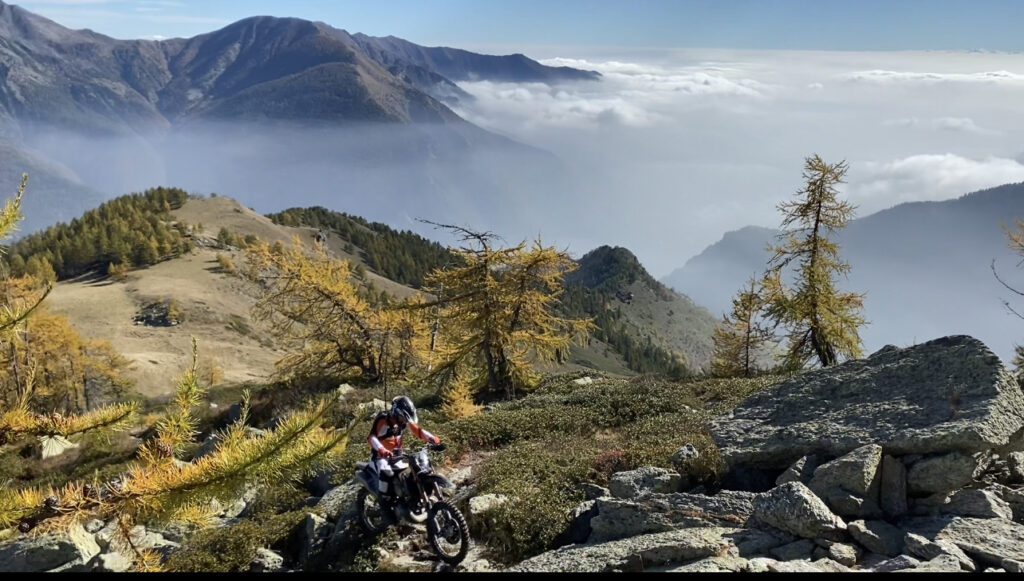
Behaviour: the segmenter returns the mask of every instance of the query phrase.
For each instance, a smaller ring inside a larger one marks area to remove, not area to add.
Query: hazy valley
[[[551,4],[534,20],[529,52],[498,55],[345,31],[292,4],[308,18],[236,15],[226,4],[189,17],[190,1],[26,2],[28,9],[0,2],[0,429],[0,572],[759,572],[1024,572],[1024,319],[1024,229],[1024,165],[1017,113],[1024,61],[1013,52],[655,47],[657,29],[697,7],[666,2],[664,17],[633,45],[614,45],[646,9],[630,6],[602,31],[601,45],[583,46],[564,26],[589,23]],[[125,39],[58,23],[92,13],[120,21],[209,25],[210,33]],[[403,9],[429,28],[480,22],[441,4]],[[783,244],[788,266],[769,277],[770,244]],[[784,21],[815,32],[815,14],[790,14]],[[512,30],[524,21],[505,13],[487,24]]]

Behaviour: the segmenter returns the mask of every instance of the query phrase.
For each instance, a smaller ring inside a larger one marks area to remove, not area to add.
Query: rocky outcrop
[[[639,499],[600,498],[592,502],[594,514],[589,522],[591,532],[588,542],[600,542],[643,534],[690,527],[723,526],[741,526],[746,524],[754,510],[753,502],[757,495],[753,493],[724,491],[715,496],[682,493],[666,494],[650,494]]]
[[[865,359],[849,361],[836,366],[807,372],[751,397],[730,412],[711,420],[711,433],[728,467],[749,466],[780,471],[802,456],[817,453],[836,458],[870,442],[879,445],[891,456],[958,452],[968,455],[1002,446],[1024,426],[1024,394],[994,353],[978,340],[967,336],[952,336],[905,348],[887,347]]]
[[[729,466],[723,489],[710,496],[700,487],[689,492],[675,492],[677,473],[648,467],[613,475],[609,491],[588,487],[588,500],[573,512],[574,545],[536,556],[513,569],[524,571],[663,571],[686,572],[742,571],[811,572],[864,571],[1018,571],[1024,566],[1024,489],[1017,489],[1024,476],[1024,395],[993,354],[974,338],[955,336],[904,349],[888,347],[866,359],[809,372],[743,402],[735,411],[712,420],[711,432]],[[752,547],[726,541],[746,535],[775,541]],[[671,458],[674,466],[684,465],[692,455],[684,448]]]
[[[973,559],[980,563],[996,567],[1000,567],[1004,559],[1024,561],[1024,525],[1000,518],[989,519],[950,517],[925,518],[910,519],[901,525],[905,530],[936,541],[947,541],[955,545]]]
[[[80,525],[75,525],[65,534],[49,534],[36,537],[24,537],[15,541],[0,545],[0,571],[11,572],[33,572],[86,571],[92,569],[87,565],[102,552],[93,535],[89,533]]]
[[[570,572],[642,571],[673,563],[683,564],[687,562],[725,554],[734,549],[738,555],[761,553],[785,542],[783,538],[769,532],[750,529],[715,527],[698,527],[644,535],[592,545],[563,547],[537,556],[513,566],[508,570],[516,572]]]

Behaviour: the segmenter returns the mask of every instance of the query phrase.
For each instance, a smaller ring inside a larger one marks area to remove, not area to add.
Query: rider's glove
[[[380,457],[385,458],[389,458],[393,456],[393,453],[389,450],[385,448],[380,448],[377,452]]]
[[[432,444],[440,444],[440,439],[436,436],[434,436],[432,435],[429,440]]]

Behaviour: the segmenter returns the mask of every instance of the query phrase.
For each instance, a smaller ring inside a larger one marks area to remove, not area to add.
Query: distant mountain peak
[[[667,299],[673,294],[671,290],[651,276],[633,252],[624,247],[603,245],[583,255],[578,261],[579,269],[569,274],[567,281],[591,288],[613,288],[624,287],[640,281],[660,297]]]

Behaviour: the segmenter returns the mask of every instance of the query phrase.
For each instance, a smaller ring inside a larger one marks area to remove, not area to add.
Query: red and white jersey
[[[401,447],[402,435],[406,427],[394,422],[389,411],[383,411],[376,416],[372,424],[368,441],[374,453],[383,448],[392,451]],[[434,436],[414,423],[408,421],[406,425],[415,436],[425,441],[434,440]]]

